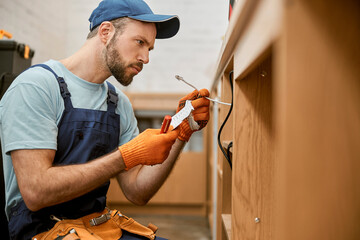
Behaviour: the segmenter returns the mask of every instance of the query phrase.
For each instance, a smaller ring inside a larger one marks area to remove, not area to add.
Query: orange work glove
[[[177,138],[180,130],[175,130],[160,134],[160,129],[147,129],[136,137],[127,143],[119,147],[123,160],[126,166],[126,171],[133,167],[140,164],[145,165],[151,165],[160,164],[165,161],[169,154],[172,146]]]
[[[193,118],[200,127],[197,129],[192,129],[189,123],[189,119],[186,119],[179,125],[180,131],[178,138],[183,141],[189,141],[190,138],[193,132],[200,130],[205,127],[210,117],[209,110],[210,101],[204,97],[209,97],[209,91],[206,89],[202,89],[199,91],[195,90],[191,93],[180,99],[178,107],[176,112],[179,112],[185,105],[186,100],[192,100],[191,103],[194,109],[191,114]]]

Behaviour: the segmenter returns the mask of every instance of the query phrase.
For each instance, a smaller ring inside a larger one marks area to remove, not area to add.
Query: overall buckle
[[[109,89],[107,100],[107,103],[111,103],[114,104],[115,108],[117,107],[118,97],[117,93]]]

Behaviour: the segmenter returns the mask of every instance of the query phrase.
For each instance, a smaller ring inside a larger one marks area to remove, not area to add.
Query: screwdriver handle
[[[172,118],[170,115],[166,115],[164,118],[161,128],[160,133],[166,133],[168,130],[169,129]]]

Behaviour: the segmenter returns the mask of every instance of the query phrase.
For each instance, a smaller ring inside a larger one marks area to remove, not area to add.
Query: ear
[[[115,29],[112,23],[108,21],[105,21],[101,23],[98,30],[98,35],[101,41],[105,44],[110,40],[115,32]]]

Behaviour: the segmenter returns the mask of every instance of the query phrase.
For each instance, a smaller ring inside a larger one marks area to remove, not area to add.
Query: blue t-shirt
[[[4,173],[6,200],[6,205],[5,210],[8,217],[10,213],[10,209],[16,205],[22,198],[18,186],[12,163],[10,152],[14,150],[23,149],[57,149],[57,136],[58,130],[57,126],[64,110],[64,102],[62,98],[57,80],[51,72],[41,67],[36,67],[27,70],[18,76],[10,86],[0,102],[0,133],[2,152]],[[80,78],[73,74],[61,63],[50,59],[46,64],[55,71],[57,75],[63,77],[71,94],[71,100],[74,108],[81,108],[107,111],[107,99],[108,87],[106,83],[101,84],[91,83]],[[130,101],[119,89],[115,89],[119,97],[116,113],[120,115],[120,133],[119,146],[131,140],[139,134],[137,123]]]

